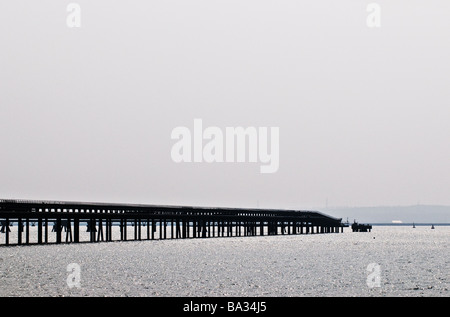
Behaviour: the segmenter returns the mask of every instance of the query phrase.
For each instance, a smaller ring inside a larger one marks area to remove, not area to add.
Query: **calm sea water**
[[[390,227],[376,226],[371,233],[353,233],[347,228],[344,233],[288,236],[240,237],[223,238],[104,243],[5,247],[0,247],[0,296],[450,296],[450,226],[437,226],[434,231],[427,227]],[[66,279],[75,272],[67,272],[67,266],[73,263],[79,266],[79,287],[69,287]]]

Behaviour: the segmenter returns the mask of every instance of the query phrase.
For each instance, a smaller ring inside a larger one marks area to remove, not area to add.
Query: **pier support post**
[[[75,243],[79,243],[79,220],[80,219],[76,218],[74,220],[74,241]]]
[[[107,219],[109,218],[105,219],[105,229],[106,237],[105,237],[107,242],[110,241],[111,241],[111,219]]]
[[[155,239],[156,225],[156,219],[152,219],[152,235],[151,239],[153,240]]]
[[[181,235],[180,222],[178,218],[176,221],[176,239],[182,238],[181,237]]]
[[[95,242],[95,230],[96,232],[95,225],[95,221],[92,217],[89,221],[89,226],[90,238],[90,242]]]
[[[108,241],[109,241],[109,220],[107,217],[105,220],[105,240]]]
[[[30,219],[28,217],[26,220],[26,227],[25,236],[26,234],[25,238],[26,244],[29,244],[29,223]]]
[[[104,241],[103,228],[103,220],[100,218],[98,221],[98,227],[99,225],[97,236],[97,241]],[[94,222],[95,224],[95,219]]]
[[[205,221],[203,219],[202,224],[202,232],[201,235],[202,233],[201,237],[203,238],[206,238],[208,233],[207,225]]]
[[[38,220],[38,235],[37,240],[38,238],[38,244],[42,244],[42,220],[40,217]]]
[[[44,223],[44,241],[47,245],[48,241],[48,218],[45,218]]]
[[[174,239],[175,237],[174,225],[175,221],[174,219],[171,219],[171,239]]]
[[[5,222],[5,245],[9,245],[9,237],[10,227],[9,229],[10,225],[9,218],[6,218],[4,224]]]
[[[70,242],[72,242],[72,238],[71,219],[69,219],[71,218],[67,219],[66,232],[65,242],[67,243],[70,239]]]
[[[164,239],[167,239],[167,219],[164,219]]]
[[[61,226],[62,228],[61,222],[61,218],[58,217],[56,220],[55,227],[54,229],[56,233],[56,243],[59,244],[61,243]]]
[[[17,229],[18,233],[18,237],[17,241],[18,245],[21,245],[22,243],[22,238],[23,226],[22,219],[20,218],[18,218],[18,224]]]
[[[109,225],[109,236],[108,241],[113,241],[113,219],[109,219],[108,221]]]

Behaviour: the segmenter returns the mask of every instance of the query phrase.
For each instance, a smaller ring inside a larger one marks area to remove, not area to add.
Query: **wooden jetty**
[[[44,201],[14,200],[0,200],[0,245],[27,245],[32,244],[98,242],[137,240],[175,239],[249,236],[333,233],[343,232],[342,219],[329,216],[317,211],[234,208],[225,208],[128,204]],[[79,239],[83,233],[81,226],[86,224],[87,240]],[[31,232],[30,223],[38,227],[33,231],[36,236],[30,237]],[[12,242],[13,232],[15,238]]]

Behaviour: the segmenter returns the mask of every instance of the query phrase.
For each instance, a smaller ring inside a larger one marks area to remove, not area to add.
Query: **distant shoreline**
[[[427,225],[450,225],[450,206],[422,205],[417,205],[413,206],[388,206],[366,207],[332,208],[324,209],[324,212],[330,215],[351,221],[354,219],[360,223],[367,223],[381,225],[412,225],[413,223]]]
[[[450,223],[369,223],[373,226],[410,226],[412,227],[413,225],[418,226],[433,226],[431,225],[438,226],[450,226]]]

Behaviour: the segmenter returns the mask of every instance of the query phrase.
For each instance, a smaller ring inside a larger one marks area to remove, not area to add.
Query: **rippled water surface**
[[[353,233],[347,228],[343,233],[285,236],[244,237],[126,242],[68,244],[56,245],[0,247],[0,296],[449,296],[450,254],[450,226],[438,226],[434,231],[427,227],[388,227],[376,226],[371,233]],[[77,263],[80,267],[80,287],[68,287],[67,265]],[[371,263],[378,265],[379,270],[367,270]]]

